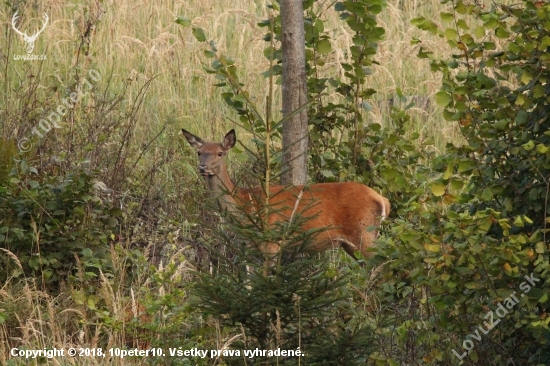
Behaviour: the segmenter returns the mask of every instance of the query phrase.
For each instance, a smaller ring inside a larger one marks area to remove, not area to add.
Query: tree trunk
[[[304,22],[302,0],[280,0],[281,9],[282,47],[282,112],[284,117],[291,114],[307,102],[306,72]],[[307,175],[308,123],[307,110],[305,109],[283,123],[283,133],[282,140],[285,151],[283,158],[283,169],[287,171],[282,175],[282,185],[301,185],[306,184],[308,179]]]

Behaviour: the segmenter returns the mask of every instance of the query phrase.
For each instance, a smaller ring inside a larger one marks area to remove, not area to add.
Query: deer
[[[268,216],[268,222],[273,223],[284,220],[290,220],[296,212],[307,218],[300,228],[304,230],[317,229],[321,230],[313,238],[313,242],[304,249],[308,252],[315,253],[341,246],[354,260],[358,260],[355,253],[359,252],[366,258],[373,254],[370,250],[378,236],[378,231],[367,228],[376,227],[390,214],[390,201],[368,186],[355,182],[338,182],[286,187],[278,185],[269,187],[270,196],[269,204],[273,209],[274,214]],[[226,134],[221,143],[207,142],[182,128],[183,135],[191,146],[196,149],[199,159],[198,172],[203,178],[211,197],[216,200],[221,211],[236,211],[239,206],[251,214],[258,213],[257,205],[249,203],[257,201],[258,193],[265,196],[261,187],[239,188],[231,179],[225,163],[225,158],[236,143],[236,134],[233,128]],[[268,243],[261,249],[264,255],[275,257],[280,252],[280,245],[276,243]]]
[[[44,30],[48,22],[49,18],[47,14],[44,14],[44,20],[42,26],[43,27],[31,36],[29,36],[24,32],[19,31],[16,26],[17,12],[15,12],[12,18],[12,27],[16,33],[20,35],[23,39],[26,45],[26,51],[28,54],[32,53],[34,48],[36,39],[37,39],[39,34]]]

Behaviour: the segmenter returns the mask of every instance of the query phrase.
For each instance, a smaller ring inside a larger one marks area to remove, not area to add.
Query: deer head
[[[197,136],[190,133],[186,130],[182,129],[184,135],[191,146],[197,149],[197,153],[199,157],[199,173],[203,176],[221,176],[225,168],[224,158],[232,147],[236,144],[236,135],[233,129],[228,132],[221,143],[206,142]]]
[[[41,29],[39,30],[31,36],[27,36],[26,32],[22,32],[18,30],[16,24],[16,19],[18,18],[17,13],[17,12],[13,15],[12,20],[12,27],[16,33],[20,35],[23,39],[26,44],[26,50],[28,54],[32,53],[32,52],[34,48],[35,42],[38,36],[45,28],[47,24],[49,19],[47,14],[44,14],[44,21]]]
[[[212,197],[217,199],[222,208],[226,210],[233,211],[235,207],[235,201],[232,195],[236,188],[227,171],[224,159],[228,152],[236,144],[236,135],[233,129],[227,133],[221,143],[207,142],[183,129],[182,130],[183,134],[191,146],[195,148],[199,157],[199,164],[198,168],[199,172],[204,178],[207,188],[210,192]]]

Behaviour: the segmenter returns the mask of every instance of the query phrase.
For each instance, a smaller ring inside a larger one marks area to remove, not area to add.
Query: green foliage
[[[216,349],[216,345],[212,340],[215,336],[216,328],[204,321],[199,310],[192,306],[193,299],[189,299],[187,285],[182,287],[182,282],[187,283],[186,278],[190,274],[182,272],[180,264],[186,260],[181,254],[175,254],[163,269],[159,270],[143,260],[136,270],[142,273],[151,273],[149,278],[150,284],[142,291],[147,295],[143,303],[149,313],[159,315],[141,326],[148,331],[148,338],[151,347],[158,347],[165,350],[164,356],[154,357],[148,360],[151,365],[163,365],[167,364],[187,366],[192,365],[209,365],[210,358],[192,357],[174,357],[169,351],[184,350],[196,348],[203,350]]]
[[[197,272],[191,292],[198,298],[190,306],[201,310],[206,316],[212,316],[228,329],[242,329],[245,333],[231,344],[231,349],[242,350],[271,350],[279,348],[287,350],[301,350],[305,355],[302,360],[308,364],[349,364],[364,356],[364,350],[356,351],[364,346],[363,340],[370,337],[361,327],[347,326],[344,320],[352,316],[351,309],[346,299],[351,295],[346,288],[347,276],[326,261],[313,257],[303,257],[302,253],[319,231],[300,231],[303,221],[310,219],[298,216],[289,222],[276,223],[262,230],[260,225],[266,225],[265,217],[248,216],[245,211],[226,214],[227,223],[218,235],[226,251],[220,253],[219,246],[207,246],[210,256],[218,262],[215,272]],[[265,245],[273,242],[282,243],[283,252],[275,258],[268,257],[262,250]],[[252,364],[274,363],[274,358],[257,356],[246,361]],[[276,360],[280,364],[296,364],[298,357],[281,357]],[[225,358],[226,364],[242,364],[241,358]]]
[[[3,272],[4,280],[9,276],[18,277],[22,275],[34,277],[44,285],[53,286],[71,270],[76,258],[92,273],[98,268],[109,271],[110,263],[106,259],[108,252],[108,242],[113,238],[118,225],[117,216],[120,216],[120,210],[114,209],[100,198],[98,188],[94,184],[94,175],[81,168],[62,176],[39,175],[36,168],[29,166],[25,159],[17,161],[9,178],[0,189],[0,246],[8,250],[17,256],[22,266]]]
[[[390,199],[394,218],[383,236],[378,240],[375,255],[367,260],[368,268],[375,268],[373,273],[380,273],[380,277],[366,281],[365,278],[374,276],[361,270],[354,273],[350,283],[364,292],[366,297],[375,297],[379,302],[366,309],[367,314],[355,313],[355,318],[361,319],[361,328],[375,334],[376,345],[364,353],[369,363],[381,365],[411,363],[423,359],[427,365],[437,360],[442,361],[447,348],[441,342],[440,329],[426,326],[431,320],[426,318],[433,310],[431,305],[425,302],[426,274],[433,274],[430,269],[432,259],[426,256],[441,248],[437,243],[437,235],[442,234],[439,230],[439,221],[443,215],[441,208],[429,196],[430,187],[436,178],[435,174],[426,163],[433,159],[433,153],[429,152],[429,141],[420,141],[417,133],[409,133],[412,122],[405,111],[392,108],[393,126],[383,128],[375,123],[365,130],[365,153],[370,156],[371,170],[363,174],[362,178],[372,186],[384,187],[386,197]],[[433,226],[436,234],[426,231]],[[353,303],[365,301],[358,298]]]
[[[314,179],[318,181],[337,181],[353,179],[371,168],[362,149],[369,146],[366,135],[371,128],[366,122],[365,114],[370,106],[367,101],[376,91],[366,86],[365,82],[372,71],[371,66],[378,63],[374,59],[378,43],[384,37],[384,29],[377,25],[376,16],[385,6],[385,1],[364,0],[336,2],[335,8],[340,14],[340,18],[346,22],[353,35],[352,40],[353,44],[350,48],[350,61],[341,65],[345,71],[343,77],[318,78],[319,70],[325,66],[323,44],[329,36],[315,25],[321,21],[312,9],[308,9],[312,28],[311,37],[306,38],[306,47],[311,50],[312,57],[308,58],[308,96],[317,102],[308,111],[312,128],[310,132],[311,146],[311,162]],[[336,96],[336,99],[326,99],[327,95]]]
[[[305,45],[306,49],[308,99],[311,103],[308,112],[310,128],[310,172],[315,182],[349,180],[369,169],[369,162],[364,159],[362,148],[368,145],[365,130],[369,128],[365,121],[364,113],[369,107],[367,101],[376,91],[365,86],[366,79],[372,72],[371,66],[377,63],[374,59],[377,49],[377,44],[384,36],[384,29],[377,25],[376,16],[386,5],[384,0],[336,1],[335,9],[346,23],[353,35],[353,44],[350,48],[350,61],[341,65],[345,71],[343,77],[320,77],[320,72],[327,64],[332,49],[330,33],[325,30],[321,9],[315,1],[304,2]],[[265,52],[267,58],[275,62],[265,76],[281,75],[282,51],[273,40],[280,41],[281,33],[280,15],[276,12],[274,17],[259,24],[264,27],[269,27],[269,32],[263,39],[270,43]],[[274,4],[273,9],[278,10]]]
[[[379,353],[377,360],[407,362],[423,359],[424,363],[498,365],[510,362],[517,364],[548,364],[550,357],[548,318],[548,243],[546,235],[550,158],[547,147],[550,125],[548,115],[548,59],[549,9],[547,4],[527,0],[512,7],[496,5],[489,9],[461,1],[455,2],[451,12],[442,13],[442,20],[452,22],[452,27],[441,29],[427,18],[413,21],[419,28],[444,36],[454,52],[451,60],[437,60],[427,51],[420,49],[419,57],[430,58],[432,70],[442,72],[444,77],[441,90],[436,96],[437,103],[444,108],[444,118],[459,125],[467,143],[447,146],[447,153],[434,159],[432,166],[440,175],[427,183],[433,195],[423,198],[423,206],[410,203],[406,209],[409,213],[393,222],[390,235],[380,242],[379,254],[393,259],[381,290],[387,304],[393,304],[394,323],[408,324],[393,339],[396,349]],[[488,320],[492,315],[494,319],[493,326]],[[414,309],[406,314],[402,309]]]
[[[49,69],[32,62],[19,63],[7,58],[2,79],[6,86],[2,91],[0,112],[4,135],[10,138],[0,138],[0,246],[18,257],[22,265],[12,269],[12,262],[0,275],[2,279],[21,276],[36,277],[40,285],[54,288],[77,270],[74,265],[80,263],[84,265],[86,277],[95,278],[101,269],[106,273],[112,272],[112,264],[108,258],[109,245],[121,237],[121,219],[130,226],[131,217],[136,215],[135,202],[128,202],[124,215],[119,208],[113,208],[115,198],[125,200],[117,193],[127,191],[136,196],[148,196],[142,181],[147,177],[152,179],[159,164],[149,171],[140,163],[148,148],[158,135],[144,145],[132,143],[140,110],[151,79],[147,80],[137,94],[128,92],[136,78],[135,71],[120,81],[98,66],[90,64],[80,53],[88,53],[94,28],[99,21],[92,8],[84,7],[83,11],[87,19],[80,35],[81,45],[74,52],[75,62],[69,62],[70,67]],[[123,207],[119,200],[116,205]]]
[[[301,108],[307,108],[310,124],[310,170],[315,182],[352,180],[371,169],[369,161],[365,158],[364,149],[369,147],[368,131],[376,132],[380,126],[369,126],[365,121],[364,113],[370,106],[367,101],[376,91],[365,86],[366,79],[372,72],[371,66],[377,62],[373,59],[377,49],[377,42],[381,40],[385,30],[376,24],[376,15],[385,7],[385,0],[362,0],[338,2],[334,6],[353,33],[353,45],[350,50],[350,62],[343,65],[345,72],[342,78],[338,77],[323,78],[318,76],[320,71],[326,64],[332,50],[330,34],[325,30],[320,8],[316,8],[317,3],[313,1],[304,2],[308,97],[309,103]],[[280,136],[282,121],[272,121],[271,110],[273,102],[271,93],[268,98],[266,118],[262,117],[245,87],[240,83],[235,62],[228,57],[218,54],[214,41],[210,41],[210,50],[205,51],[205,55],[213,59],[212,64],[204,69],[222,81],[215,86],[224,88],[222,95],[226,103],[239,114],[239,122],[245,129],[253,131],[257,154],[263,155],[270,144],[264,144],[266,133],[271,133],[275,139]],[[282,52],[280,48],[281,22],[277,3],[268,6],[273,10],[272,17],[259,23],[261,27],[269,28],[264,40],[269,43],[263,53],[270,62],[270,68],[263,75],[270,80],[269,84],[271,89],[273,81],[279,83],[282,70]],[[273,157],[270,168],[262,167],[264,171],[269,170],[275,172],[280,170],[280,155],[272,151]],[[206,41],[203,32],[194,28],[193,33],[198,41]],[[328,94],[336,97],[329,100]],[[176,23],[182,24],[179,17]]]
[[[7,140],[0,138],[0,184],[2,184],[6,181],[11,170],[12,162],[17,153],[17,148],[15,142],[11,140]]]
[[[550,363],[550,351],[548,322],[544,315],[549,310],[546,299],[548,272],[547,210],[550,185],[550,155],[547,147],[550,143],[549,94],[550,62],[547,43],[550,33],[550,6],[534,1],[523,1],[521,5],[496,7],[489,13],[480,13],[483,29],[506,41],[501,49],[487,51],[484,35],[478,42],[463,34],[459,36],[465,46],[462,54],[454,58],[466,67],[459,67],[455,78],[446,78],[442,89],[453,97],[445,111],[449,119],[458,122],[469,143],[465,146],[451,148],[451,156],[442,157],[437,163],[436,168],[450,172],[444,183],[460,182],[467,187],[457,201],[455,210],[459,213],[475,216],[485,213],[492,218],[484,225],[487,232],[486,244],[500,251],[492,256],[483,255],[481,262],[489,264],[486,275],[494,288],[503,291],[509,281],[520,282],[523,276],[532,274],[543,281],[522,297],[519,307],[503,325],[501,341],[508,346],[508,356],[517,362]],[[439,67],[445,72],[446,68],[440,62]],[[457,13],[463,9],[457,6]]]

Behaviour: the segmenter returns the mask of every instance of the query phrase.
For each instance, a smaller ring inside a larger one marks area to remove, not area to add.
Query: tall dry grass
[[[183,28],[173,22],[178,15],[192,19],[193,26],[204,28],[209,39],[214,41],[221,53],[232,57],[240,70],[240,77],[253,97],[262,105],[267,93],[266,80],[259,74],[267,69],[268,63],[262,54],[266,45],[262,38],[266,30],[257,26],[257,22],[268,17],[265,1],[174,1],[144,2],[114,1],[71,3],[44,0],[19,5],[20,13],[33,20],[22,19],[22,29],[38,27],[42,11],[48,12],[50,23],[45,32],[38,38],[35,53],[46,53],[47,59],[44,63],[19,61],[10,63],[8,72],[18,72],[27,67],[44,70],[46,77],[63,79],[70,68],[78,62],[77,57],[82,57],[105,76],[110,75],[114,83],[122,84],[131,74],[140,79],[156,77],[148,93],[140,120],[138,142],[144,141],[161,126],[167,123],[174,134],[183,126],[209,138],[217,137],[232,125],[227,119],[236,117],[224,104],[214,83],[215,79],[203,71],[203,64],[210,62],[202,55],[205,47],[194,39],[189,28]],[[434,19],[441,7],[438,0],[416,1],[391,0],[380,18],[380,23],[386,30],[386,40],[381,43],[377,58],[380,64],[368,81],[369,86],[379,90],[374,100],[385,101],[394,97],[396,88],[400,88],[405,95],[431,98],[438,88],[440,78],[431,72],[425,60],[416,59],[419,45],[412,46],[410,42],[413,37],[422,37],[422,45],[438,53],[447,50],[445,39],[427,36],[410,25],[410,19],[422,15]],[[338,64],[345,59],[351,36],[332,9],[321,10],[331,21],[326,28],[336,41],[332,57],[332,67],[324,67],[328,73],[339,72]],[[429,131],[436,125],[440,136],[433,136],[442,142],[446,136],[453,139],[453,131],[441,120],[434,105],[418,107],[419,129]],[[6,5],[0,9],[0,14],[12,53],[23,53],[23,44],[18,36],[9,29],[11,10]],[[81,43],[80,36],[91,18],[100,20],[92,29],[90,52],[87,56],[78,53]],[[387,109],[374,107],[369,116],[370,121],[384,121]],[[327,7],[328,2],[322,2],[320,8]],[[132,93],[138,93],[136,84]]]
[[[56,295],[46,291],[36,284],[32,278],[9,278],[0,289],[0,364],[5,365],[21,365],[42,364],[63,365],[149,365],[153,356],[121,358],[115,349],[152,349],[151,339],[159,338],[148,329],[154,320],[159,328],[170,326],[168,317],[160,311],[155,320],[147,312],[144,303],[146,296],[160,299],[166,294],[174,291],[173,285],[177,286],[180,281],[189,281],[188,271],[190,267],[186,261],[181,260],[181,249],[168,258],[167,263],[154,270],[156,276],[165,276],[170,279],[169,283],[159,287],[151,284],[149,270],[144,271],[130,280],[125,277],[127,266],[125,253],[112,248],[111,259],[115,268],[115,278],[107,277],[100,272],[99,281],[94,281],[86,277],[84,267],[77,264],[77,276],[79,280],[64,284]],[[14,348],[18,350],[64,350],[64,357],[47,358],[43,355],[37,358],[12,357],[11,353]],[[23,270],[16,255],[2,248],[2,254],[10,258],[16,266]],[[93,350],[101,349],[105,356],[98,354],[90,356],[81,354],[81,348]],[[68,357],[69,348],[75,348],[80,356]],[[94,294],[90,294],[88,287],[98,283]],[[183,329],[187,327],[183,321],[178,328]]]

